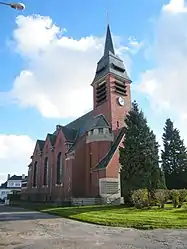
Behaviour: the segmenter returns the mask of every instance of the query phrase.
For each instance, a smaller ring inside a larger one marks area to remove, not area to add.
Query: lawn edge
[[[37,210],[42,213],[46,213],[51,215],[55,215],[55,216],[71,220],[73,220],[84,223],[96,225],[100,226],[109,227],[118,228],[131,229],[143,231],[150,230],[150,231],[153,230],[166,229],[170,230],[175,229],[179,230],[182,229],[187,229],[186,227],[160,227],[160,228],[152,226],[148,227],[149,226],[143,227],[145,226],[130,226],[123,224],[125,225],[118,225],[113,223],[109,224],[104,223],[100,222],[96,222],[82,219],[81,218],[71,217],[61,214],[54,213],[50,211],[44,209],[42,210]]]

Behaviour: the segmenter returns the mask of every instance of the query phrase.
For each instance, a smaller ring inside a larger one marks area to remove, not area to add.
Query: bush
[[[176,208],[179,204],[179,199],[180,193],[179,195],[179,190],[174,189],[170,191],[171,196],[172,200],[173,207]]]
[[[141,208],[150,206],[149,205],[149,200],[148,193],[147,189],[141,189],[133,191],[131,196],[132,200],[133,203],[136,208]]]
[[[179,201],[178,208],[181,208],[185,201],[187,196],[187,190],[185,189],[180,189],[179,191],[178,189],[179,195]]]
[[[157,204],[160,208],[164,208],[164,207],[167,202],[169,198],[169,194],[168,190],[160,189],[162,190],[157,190],[155,193],[156,201],[157,199]]]
[[[155,196],[155,190],[151,190],[153,191],[150,191],[148,197],[149,195],[149,205],[152,206],[156,206],[157,204],[157,200]]]

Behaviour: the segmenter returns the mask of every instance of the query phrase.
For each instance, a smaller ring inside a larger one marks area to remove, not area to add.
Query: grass
[[[122,206],[95,206],[73,207],[60,207],[56,208],[40,209],[40,211],[45,212],[63,217],[85,222],[96,224],[111,226],[117,226],[129,228],[144,229],[153,229],[164,228],[162,229],[171,228],[187,228],[187,208],[175,209],[170,205],[166,205],[165,209],[160,209],[156,208],[139,210],[134,208],[126,208]]]

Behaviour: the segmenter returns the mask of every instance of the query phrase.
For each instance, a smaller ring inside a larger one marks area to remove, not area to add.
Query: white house
[[[6,199],[8,194],[11,194],[13,191],[18,190],[16,191],[21,191],[22,183],[24,180],[24,183],[27,177],[25,175],[19,176],[14,175],[12,176],[8,175],[7,181],[0,186],[0,198],[1,200],[5,200]]]

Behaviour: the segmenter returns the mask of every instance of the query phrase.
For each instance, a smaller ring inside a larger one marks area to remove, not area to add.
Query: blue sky
[[[136,0],[118,1],[118,4],[114,4],[114,1],[90,1],[89,5],[86,1],[66,1],[56,0],[52,1],[46,0],[44,6],[42,0],[37,1],[37,4],[31,0],[24,1],[26,9],[23,13],[24,16],[35,14],[38,14],[42,16],[50,16],[54,22],[60,27],[67,29],[67,36],[71,36],[76,39],[92,35],[100,37],[105,36],[106,24],[106,12],[109,12],[110,23],[112,32],[116,35],[124,37],[124,40],[131,36],[136,36],[138,40],[143,40],[146,38],[151,36],[150,32],[151,26],[149,19],[159,14],[160,9],[165,1],[156,0],[150,1],[146,0],[140,1],[138,5]],[[20,134],[28,134],[35,138],[39,136],[43,137],[47,131],[51,131],[57,122],[61,122],[61,120],[51,119],[45,120],[36,110],[32,109],[20,110],[19,106],[13,104],[1,107],[1,115],[3,115],[3,119],[0,124],[0,129],[3,133]],[[1,56],[1,74],[0,91],[9,91],[11,88],[14,80],[24,66],[24,61],[6,44],[11,40],[13,31],[16,27],[15,20],[17,15],[22,14],[12,10],[12,9],[2,7],[3,13],[0,29],[1,34],[0,41],[1,48],[0,52]],[[131,79],[136,80],[141,72],[149,66],[142,54],[133,59],[132,74]],[[37,129],[34,129],[30,124],[34,118]],[[15,119],[20,121],[13,125],[12,123]],[[88,85],[92,82],[90,81]]]
[[[159,141],[165,119],[171,116],[181,130],[183,137],[187,137],[185,130],[186,117],[185,96],[187,77],[185,73],[187,66],[186,60],[187,49],[185,25],[187,18],[185,0],[135,0],[117,1],[107,0],[84,1],[40,0],[36,1],[30,0],[24,0],[27,9],[23,12],[19,12],[5,6],[1,6],[0,39],[0,73],[1,77],[0,84],[0,181],[4,180],[9,172],[19,174],[27,172],[27,166],[36,138],[45,139],[46,133],[51,132],[55,129],[56,124],[64,124],[87,111],[92,106],[91,99],[91,83],[98,60],[102,53],[103,40],[106,29],[106,12],[109,11],[109,18],[117,53],[123,58],[133,83],[132,88],[132,99],[136,99],[148,118],[148,122],[157,135]],[[66,107],[70,108],[69,114]]]

